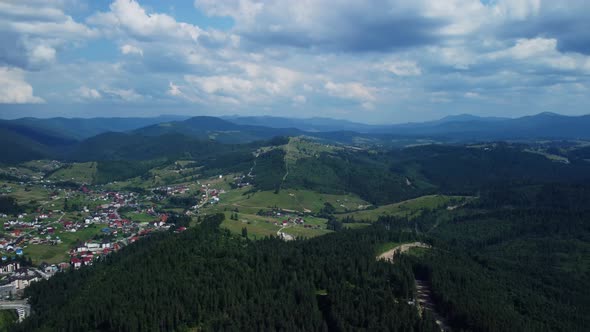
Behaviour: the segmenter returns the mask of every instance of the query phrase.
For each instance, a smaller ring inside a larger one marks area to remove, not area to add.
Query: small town
[[[24,289],[36,281],[50,278],[56,273],[92,265],[106,256],[155,232],[172,231],[178,233],[186,230],[193,216],[197,216],[199,209],[206,205],[217,204],[225,190],[198,182],[192,185],[184,184],[154,187],[140,194],[130,190],[113,190],[98,186],[45,179],[41,173],[23,175],[21,168],[0,169],[0,174],[19,181],[0,181],[0,196],[17,193],[36,198],[29,201],[27,212],[11,215],[0,212],[0,257],[0,309],[15,309],[21,322],[29,313],[28,305],[23,297]],[[48,161],[43,167],[58,169],[63,166],[59,161]],[[186,216],[182,221],[173,216]],[[190,196],[192,188],[194,195]]]

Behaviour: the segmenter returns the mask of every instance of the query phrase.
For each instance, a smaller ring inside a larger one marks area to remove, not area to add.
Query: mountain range
[[[188,118],[184,116],[164,116],[148,118],[100,118],[82,119],[52,118],[48,119],[24,118],[13,120],[0,120],[0,137],[4,143],[0,148],[0,162],[8,163],[43,158],[59,158],[70,159],[73,153],[78,160],[86,152],[92,152],[101,157],[108,155],[124,157],[123,151],[131,151],[138,146],[161,146],[157,141],[165,135],[167,142],[173,142],[172,136],[188,145],[201,141],[211,141],[223,144],[245,143],[273,138],[279,136],[295,136],[304,135],[335,142],[350,144],[360,141],[386,144],[397,139],[427,139],[438,141],[468,142],[474,141],[556,139],[563,140],[590,139],[590,115],[576,116],[566,116],[553,113],[541,113],[536,115],[517,118],[480,117],[466,114],[446,117],[435,121],[386,125],[372,125],[326,118],[298,119],[266,116],[250,117],[222,117],[198,116]],[[111,150],[112,154],[100,152],[100,150]]]

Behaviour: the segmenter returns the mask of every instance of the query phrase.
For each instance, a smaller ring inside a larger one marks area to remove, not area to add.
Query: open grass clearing
[[[309,212],[318,213],[327,201],[334,206],[337,212],[352,211],[370,204],[353,194],[343,195],[324,194],[307,190],[285,189],[277,193],[270,191],[262,191],[247,193],[249,188],[241,188],[227,193],[220,196],[221,200],[219,205],[223,207],[243,209],[246,208],[250,213],[255,213],[261,209],[277,208],[291,210],[301,212]]]
[[[85,163],[74,163],[63,167],[55,172],[49,176],[49,179],[55,181],[72,181],[78,183],[92,183],[96,173],[97,169],[97,162],[87,162]]]
[[[428,195],[396,203],[381,206],[374,209],[370,209],[337,215],[341,220],[347,217],[354,217],[355,220],[361,220],[376,221],[379,216],[388,215],[412,218],[418,216],[422,209],[434,209],[447,208],[452,209],[458,207],[471,197],[465,196]]]

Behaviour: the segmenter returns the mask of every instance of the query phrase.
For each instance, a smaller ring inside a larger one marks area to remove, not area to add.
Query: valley
[[[251,297],[269,305],[279,298],[269,293],[254,295],[248,290],[258,286],[259,270],[276,270],[266,284],[287,283],[287,288],[300,296],[314,296],[306,310],[322,317],[308,321],[304,324],[343,324],[352,328],[363,325],[345,304],[357,296],[378,291],[384,302],[362,302],[369,312],[383,312],[373,323],[384,324],[390,315],[373,306],[386,304],[400,317],[424,330],[437,330],[442,321],[446,329],[502,330],[506,324],[537,329],[583,326],[585,319],[575,307],[586,298],[577,292],[588,283],[583,278],[588,272],[588,224],[584,222],[590,197],[586,188],[590,177],[590,166],[585,157],[586,141],[472,142],[449,144],[418,144],[410,139],[401,147],[315,136],[299,135],[237,144],[227,138],[222,142],[166,132],[169,125],[157,126],[147,132],[99,134],[71,148],[63,158],[6,161],[0,166],[2,283],[0,290],[10,298],[27,298],[34,313],[14,328],[18,331],[45,326],[68,329],[44,294],[45,286],[63,283],[85,284],[90,293],[82,294],[71,288],[66,295],[53,294],[63,308],[91,298],[97,305],[106,300],[96,288],[148,286],[161,292],[189,291],[196,296],[243,304]],[[125,317],[138,317],[133,320],[109,318],[108,326],[136,330],[143,324],[167,324],[177,328],[175,314],[211,304],[182,299],[182,309],[162,310],[173,305],[163,300],[155,307],[167,321],[154,320],[133,309],[125,309]],[[155,285],[166,274],[180,273],[179,266],[192,273],[191,282],[212,283],[202,265],[217,268],[245,260],[219,280],[215,293],[194,288],[187,280],[164,287]],[[208,321],[195,312],[178,320],[193,326]],[[242,326],[243,321],[218,317],[216,309],[209,307],[206,312],[232,326]],[[229,282],[247,288],[231,291],[236,297],[220,299]],[[71,309],[82,315],[76,326],[94,326],[82,309]],[[299,324],[277,313],[270,316],[292,327]],[[543,309],[543,305],[569,318],[567,324]],[[555,284],[563,281],[568,287],[563,294],[554,293]],[[386,279],[393,283],[387,289],[374,286]],[[526,309],[518,302],[525,299],[535,307]],[[339,276],[341,284],[326,278],[326,274]],[[504,289],[503,296],[491,297],[495,289]],[[132,273],[151,276],[139,282]],[[381,254],[394,264],[374,260]],[[567,295],[576,305],[563,305]],[[473,299],[486,297],[490,301],[473,303]],[[351,273],[368,269],[371,275]],[[545,289],[545,294],[534,293],[533,288]],[[144,252],[154,259],[145,262]],[[255,319],[270,319],[267,314]]]

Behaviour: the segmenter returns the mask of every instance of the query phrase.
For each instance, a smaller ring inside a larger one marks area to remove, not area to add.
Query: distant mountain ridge
[[[189,116],[170,115],[162,115],[155,117],[118,117],[100,118],[66,118],[60,117],[43,119],[39,118],[23,118],[12,120],[3,120],[3,122],[16,124],[27,127],[59,133],[63,136],[78,140],[88,138],[106,132],[123,132],[163,122],[183,120],[189,118]]]
[[[372,125],[343,120],[324,118],[295,119],[291,118],[266,116],[250,116],[246,117],[232,116],[227,116],[223,118],[236,124],[245,125],[257,125],[275,128],[294,128],[311,133],[317,133],[339,131],[354,132],[362,134],[382,134],[409,137],[424,137],[445,138],[461,140],[528,139],[546,138],[559,139],[590,139],[590,115],[576,116],[568,116],[545,112],[540,114],[515,118],[493,117],[484,117],[468,114],[451,115],[438,120],[385,125]]]
[[[253,125],[243,125],[234,123],[220,118],[207,116],[197,116],[181,121],[163,122],[134,130],[133,133],[148,136],[157,136],[165,134],[181,134],[196,138],[205,139],[212,139],[224,143],[247,143],[252,141],[269,139],[276,136],[292,136],[301,135],[306,132],[295,128],[276,128]]]
[[[223,117],[199,116],[188,118],[180,116],[164,116],[152,118],[110,118],[76,119],[57,118],[47,119],[24,118],[15,120],[0,120],[0,137],[3,143],[0,149],[0,163],[11,163],[42,158],[83,160],[85,152],[96,157],[122,158],[136,150],[143,150],[137,156],[158,156],[149,152],[150,145],[159,147],[155,151],[166,151],[158,140],[172,145],[176,139],[179,146],[189,147],[197,141],[212,141],[225,144],[240,144],[266,140],[279,136],[298,136],[303,135],[346,144],[392,144],[403,147],[403,141],[420,140],[447,142],[461,142],[552,139],[559,140],[590,139],[590,115],[576,116],[566,116],[553,113],[541,113],[536,115],[514,118],[480,117],[466,114],[451,116],[429,122],[385,125],[371,125],[324,118],[298,119],[275,117]],[[131,142],[135,144],[119,144],[118,140]]]

